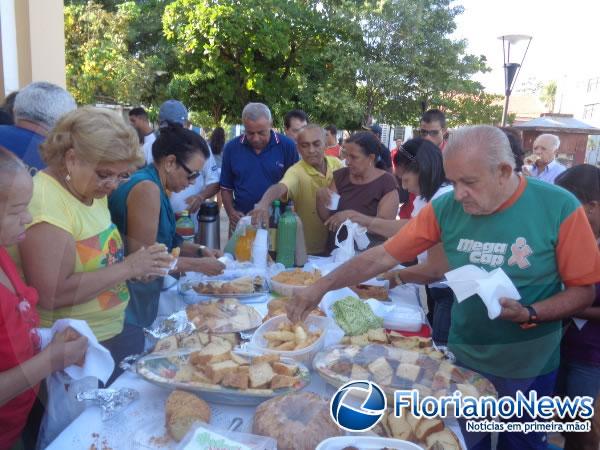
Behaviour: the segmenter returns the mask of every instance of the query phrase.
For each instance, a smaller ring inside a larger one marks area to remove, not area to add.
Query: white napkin
[[[355,253],[354,246],[355,241],[359,250],[363,250],[367,248],[370,242],[368,237],[366,228],[349,220],[345,220],[338,228],[335,237],[335,243],[336,247],[331,254],[335,263],[340,263],[345,262],[354,257]],[[338,238],[339,232],[345,226],[347,230],[347,237],[344,241],[340,242]]]
[[[501,312],[501,306],[499,300],[504,297],[513,299],[520,300],[521,296],[511,280],[501,268],[496,269],[490,272],[473,265],[467,265],[448,272],[445,275],[447,281],[442,282],[452,289],[459,303],[476,294],[483,300],[488,312],[488,317],[492,320],[498,317]]]
[[[105,383],[113,372],[115,365],[114,361],[109,351],[99,343],[86,321],[71,319],[59,319],[54,324],[51,330],[52,334],[62,331],[68,327],[72,328],[88,339],[88,348],[85,357],[85,362],[83,367],[73,365],[65,368],[65,372],[73,379],[78,380],[90,376],[95,377]]]

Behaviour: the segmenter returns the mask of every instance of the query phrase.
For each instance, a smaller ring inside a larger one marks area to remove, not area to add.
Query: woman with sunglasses
[[[199,135],[178,125],[169,125],[160,129],[160,133],[152,147],[153,162],[133,174],[130,180],[123,184],[110,196],[109,205],[114,222],[125,237],[127,254],[156,242],[164,244],[169,251],[179,246],[181,252],[174,272],[200,272],[210,275],[217,275],[223,271],[224,265],[214,257],[221,253],[190,242],[185,242],[176,232],[176,219],[169,200],[169,193],[182,191],[195,181],[210,153],[206,141]],[[150,280],[127,281],[132,298],[126,312],[126,322],[131,326],[138,327],[141,334],[143,328],[151,325],[157,316],[160,293],[163,281],[162,277]],[[140,352],[143,348],[143,339],[140,345]]]
[[[122,372],[117,365],[126,356],[131,354],[132,330],[124,325],[125,310],[130,298],[126,283],[129,279],[150,275],[159,275],[170,266],[172,259],[163,246],[151,244],[125,257],[123,243],[118,230],[112,222],[107,205],[107,195],[129,176],[130,170],[143,161],[136,132],[117,113],[92,107],[83,107],[64,116],[50,133],[40,150],[47,168],[37,173],[33,180],[33,196],[29,208],[32,218],[26,237],[19,245],[22,267],[28,283],[39,292],[38,310],[42,327],[49,327],[60,318],[85,319],[97,338],[111,353],[117,367],[107,384]]]

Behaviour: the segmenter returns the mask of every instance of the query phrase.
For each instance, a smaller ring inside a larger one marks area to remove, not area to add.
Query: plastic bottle
[[[305,238],[304,234],[303,223],[301,219],[295,211],[295,207],[293,201],[290,201],[289,204],[296,219],[297,224],[296,233],[295,260],[295,267],[303,267],[306,263],[308,259],[306,248]]]
[[[297,224],[296,216],[290,205],[288,205],[285,212],[279,219],[277,230],[277,247],[276,262],[281,263],[287,268],[293,267],[295,263],[296,238]]]
[[[235,254],[236,260],[241,261],[250,261],[252,254],[252,247],[256,233],[256,229],[252,227],[248,226],[245,229],[244,234],[240,236],[236,243],[235,250]]]
[[[280,205],[280,200],[274,200],[272,206],[272,214],[270,215],[269,226],[268,235],[269,233],[269,254],[274,261],[276,259],[277,239],[277,229],[281,214]]]
[[[193,242],[195,235],[195,228],[194,223],[190,216],[188,210],[183,210],[180,214],[179,218],[176,222],[176,232],[186,241]]]

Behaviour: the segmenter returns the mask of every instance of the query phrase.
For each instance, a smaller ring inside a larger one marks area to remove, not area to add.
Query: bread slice
[[[239,366],[235,362],[230,360],[226,360],[221,362],[210,364],[205,368],[205,373],[211,380],[215,384],[219,384],[227,372],[234,371]]]
[[[211,414],[209,405],[205,402],[191,393],[175,390],[168,396],[165,406],[165,415],[167,432],[175,441],[179,442],[187,433],[194,422],[199,421],[209,423]]]
[[[257,364],[265,362],[272,363],[281,361],[280,360],[280,358],[278,354],[267,354],[263,355],[257,356],[252,359],[252,364]]]
[[[280,375],[291,376],[295,376],[298,371],[298,366],[289,364],[287,364],[280,362],[276,362],[272,363],[272,368],[275,373]]]
[[[387,343],[388,341],[386,333],[384,328],[377,328],[379,329],[374,329],[368,330],[367,334],[368,336],[369,341],[374,342]]]
[[[361,366],[356,364],[353,364],[352,366],[350,378],[353,380],[369,380],[370,378],[370,374],[368,370]]]
[[[390,385],[392,380],[393,370],[392,368],[384,357],[379,357],[370,364],[368,366],[369,371],[372,373],[376,382],[386,385]]]
[[[220,384],[225,387],[230,387],[244,390],[249,388],[249,375],[248,370],[239,370],[239,368],[234,371],[230,371],[225,374]]]
[[[297,377],[283,375],[275,374],[272,379],[270,385],[270,389],[276,389],[293,387],[298,381]]]
[[[155,347],[154,352],[164,352],[173,351],[178,349],[178,344],[176,336],[169,336],[158,341]]]
[[[396,374],[399,378],[403,378],[414,382],[417,380],[420,373],[421,368],[419,366],[412,364],[405,364],[401,363],[403,364],[399,364],[396,370]]]
[[[444,423],[439,419],[424,419],[420,420],[416,427],[415,431],[415,435],[418,441],[425,442],[427,437],[432,434],[444,430]]]
[[[218,337],[231,343],[233,347],[239,343],[238,333],[225,333],[223,334],[219,334],[219,336]],[[215,338],[214,336],[213,339]]]
[[[250,387],[253,388],[260,388],[268,386],[275,374],[272,369],[270,364],[267,362],[262,362],[258,364],[252,364],[249,369]]]
[[[369,344],[368,334],[367,333],[359,335],[350,337],[350,344],[352,345],[365,346]]]
[[[392,433],[393,438],[398,439],[410,441],[413,437],[413,431],[407,419],[406,413],[410,415],[409,411],[404,411],[404,415],[396,418],[394,414],[388,414],[388,424]]]
[[[434,374],[432,384],[432,389],[436,391],[442,389],[446,390],[450,387],[451,379],[451,374],[446,371],[439,371]]]
[[[457,384],[456,387],[462,394],[463,397],[467,396],[471,396],[477,398],[479,398],[480,395],[477,389],[473,386],[469,384]]]
[[[446,428],[442,430],[431,434],[426,438],[427,450],[435,450],[439,449],[448,450],[460,450],[461,448],[460,444],[453,432]]]
[[[231,343],[224,340],[217,342],[211,342],[198,352],[193,352],[190,356],[190,362],[195,365],[202,365],[224,361],[229,359],[229,355],[232,348]]]
[[[235,362],[239,365],[249,365],[250,363],[251,362],[247,359],[241,356],[240,356],[233,352],[231,352],[230,355],[230,359]]]
[[[180,344],[179,343],[180,348],[191,349],[200,349],[204,346],[197,335],[192,334],[181,339]]]

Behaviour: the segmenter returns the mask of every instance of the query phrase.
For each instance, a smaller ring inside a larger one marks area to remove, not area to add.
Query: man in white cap
[[[219,170],[211,150],[210,157],[206,160],[200,175],[195,182],[181,192],[171,194],[170,201],[174,212],[177,213],[184,210],[188,210],[197,228],[197,220],[195,214],[199,209],[204,200],[211,198],[219,192]],[[171,99],[166,101],[160,106],[158,119],[159,123],[159,129],[168,126],[181,126],[187,129],[190,124],[188,120],[188,110],[180,101]]]

